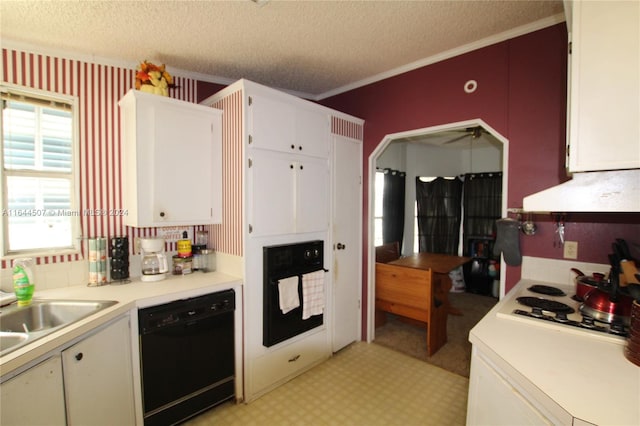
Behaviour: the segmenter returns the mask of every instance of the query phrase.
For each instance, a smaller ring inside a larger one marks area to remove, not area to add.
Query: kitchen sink
[[[19,345],[28,339],[28,334],[26,333],[2,332],[0,332],[0,353],[4,353],[4,351],[15,346]]]
[[[116,301],[87,301],[65,300],[33,300],[29,306],[20,307],[15,304],[0,309],[0,356],[4,355],[49,334],[89,316],[117,303]]]

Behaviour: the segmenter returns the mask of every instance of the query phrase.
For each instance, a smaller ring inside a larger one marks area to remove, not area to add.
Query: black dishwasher
[[[234,373],[234,324],[235,294],[232,289],[198,297],[180,300],[161,305],[139,310],[140,351],[144,417],[144,425],[171,425],[179,423],[226,400],[233,398],[235,394]]]

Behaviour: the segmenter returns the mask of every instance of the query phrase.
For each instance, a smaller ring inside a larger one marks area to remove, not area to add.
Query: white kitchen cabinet
[[[61,360],[60,355],[55,355],[5,382],[0,385],[0,424],[8,426],[15,425],[62,425],[66,423]]]
[[[640,1],[579,1],[570,2],[571,28],[571,52],[569,56],[569,99],[568,164],[570,172],[640,168],[640,24]]]
[[[166,97],[130,90],[120,102],[122,122],[123,152],[123,205],[125,225],[139,227],[215,224],[222,221],[222,111],[207,107]]]
[[[270,96],[259,94],[251,94],[248,98],[248,127],[249,147],[273,150],[288,153],[327,158],[329,153],[329,116],[327,112],[321,112],[300,102],[291,102],[292,97],[288,95],[283,96],[277,93]]]
[[[481,352],[474,345],[472,354],[469,387],[469,396],[467,412],[467,425],[502,425],[509,426],[519,424],[544,425],[565,424],[571,424],[572,419],[569,414],[562,418],[553,417],[551,410],[546,410],[541,406],[541,402],[537,401],[509,375],[497,367]]]
[[[129,425],[135,423],[133,388],[133,373],[131,355],[131,339],[129,317],[126,316],[61,352],[64,375],[64,387],[66,398],[68,424],[81,425]]]
[[[254,236],[277,235],[321,231],[326,231],[329,226],[329,167],[327,159],[315,158],[252,149],[250,153],[248,176],[249,206],[249,235]]]
[[[75,425],[128,425],[135,424],[133,385],[133,373],[131,353],[131,335],[128,315],[101,328],[72,344],[58,349],[42,362],[28,369],[0,385],[1,406],[0,417],[2,425],[22,424]]]
[[[232,201],[225,208],[232,218],[217,228],[221,237],[216,247],[217,251],[238,256],[242,261],[241,273],[245,282],[243,295],[244,317],[244,398],[247,403],[331,356],[332,311],[331,278],[327,273],[324,325],[270,347],[263,345],[263,247],[315,240],[324,240],[324,265],[330,269],[333,264],[333,253],[330,234],[332,203],[331,178],[332,171],[331,144],[333,132],[349,133],[362,140],[362,120],[247,80],[240,80],[203,101],[202,105],[223,109],[225,127],[223,142],[225,149],[225,198]]]
[[[258,394],[263,393],[271,388],[276,384],[280,384],[294,376],[300,372],[308,369],[315,364],[327,358],[329,352],[327,349],[327,332],[325,328],[322,331],[314,333],[306,339],[297,341],[291,344],[281,346],[273,349],[263,355],[256,358],[251,364],[252,372],[249,376],[251,378],[250,385],[250,394]]]

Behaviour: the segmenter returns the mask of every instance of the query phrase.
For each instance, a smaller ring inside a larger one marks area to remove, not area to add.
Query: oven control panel
[[[324,241],[320,240],[298,243],[263,247],[263,250],[265,271],[271,279],[278,279],[287,276],[297,275],[323,269],[324,251]]]

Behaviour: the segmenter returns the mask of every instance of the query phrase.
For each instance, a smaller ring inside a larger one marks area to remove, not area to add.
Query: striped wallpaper
[[[79,209],[116,209],[127,208],[122,205],[120,120],[118,102],[135,84],[135,68],[124,68],[15,50],[2,49],[1,82],[75,96],[79,98],[80,136],[79,156],[80,164],[80,192]],[[196,226],[193,231],[204,229],[209,231],[210,244],[216,251],[243,257],[242,200],[243,189],[242,138],[243,96],[240,90],[219,100],[213,107],[223,110],[223,223],[218,225]],[[109,237],[127,235],[130,242],[130,253],[134,253],[133,242],[135,237],[158,235],[158,228],[133,228],[125,226],[121,216],[81,216],[82,238],[102,236]],[[359,140],[363,140],[363,125],[333,116],[331,120],[331,133]],[[190,102],[197,102],[196,80],[175,76],[175,82],[178,87],[170,90],[170,97]],[[36,259],[38,264],[46,264],[82,260],[87,247],[83,243],[82,254],[59,256],[44,256]],[[166,244],[167,251],[176,251],[175,242]],[[8,261],[2,260],[1,268],[11,267]]]
[[[79,104],[79,159],[80,189],[79,210],[90,209],[115,209],[126,208],[122,203],[121,176],[121,154],[120,121],[118,101],[135,83],[135,68],[124,68],[15,50],[2,49],[1,82],[78,97]],[[101,236],[109,237],[128,235],[131,245],[136,236],[152,236],[157,234],[157,228],[143,228],[137,229],[124,226],[122,217],[112,216],[81,216],[82,238]],[[175,76],[175,83],[178,87],[170,90],[170,97],[196,103],[196,80]],[[44,256],[36,259],[38,264],[43,264],[80,260],[85,252],[85,244],[81,254],[61,256]],[[175,243],[167,243],[167,250],[173,251]],[[10,267],[8,261],[2,260],[2,269]]]
[[[342,136],[358,140],[363,141],[363,124],[352,122],[339,117],[331,116],[331,133],[333,134]]]
[[[242,161],[243,149],[243,125],[242,121],[243,103],[242,91],[238,90],[221,99],[212,105],[212,107],[223,110],[222,140],[223,174],[223,207],[222,224],[210,225],[209,235],[213,242],[213,246],[217,251],[238,256],[243,256],[242,221],[243,167]]]

